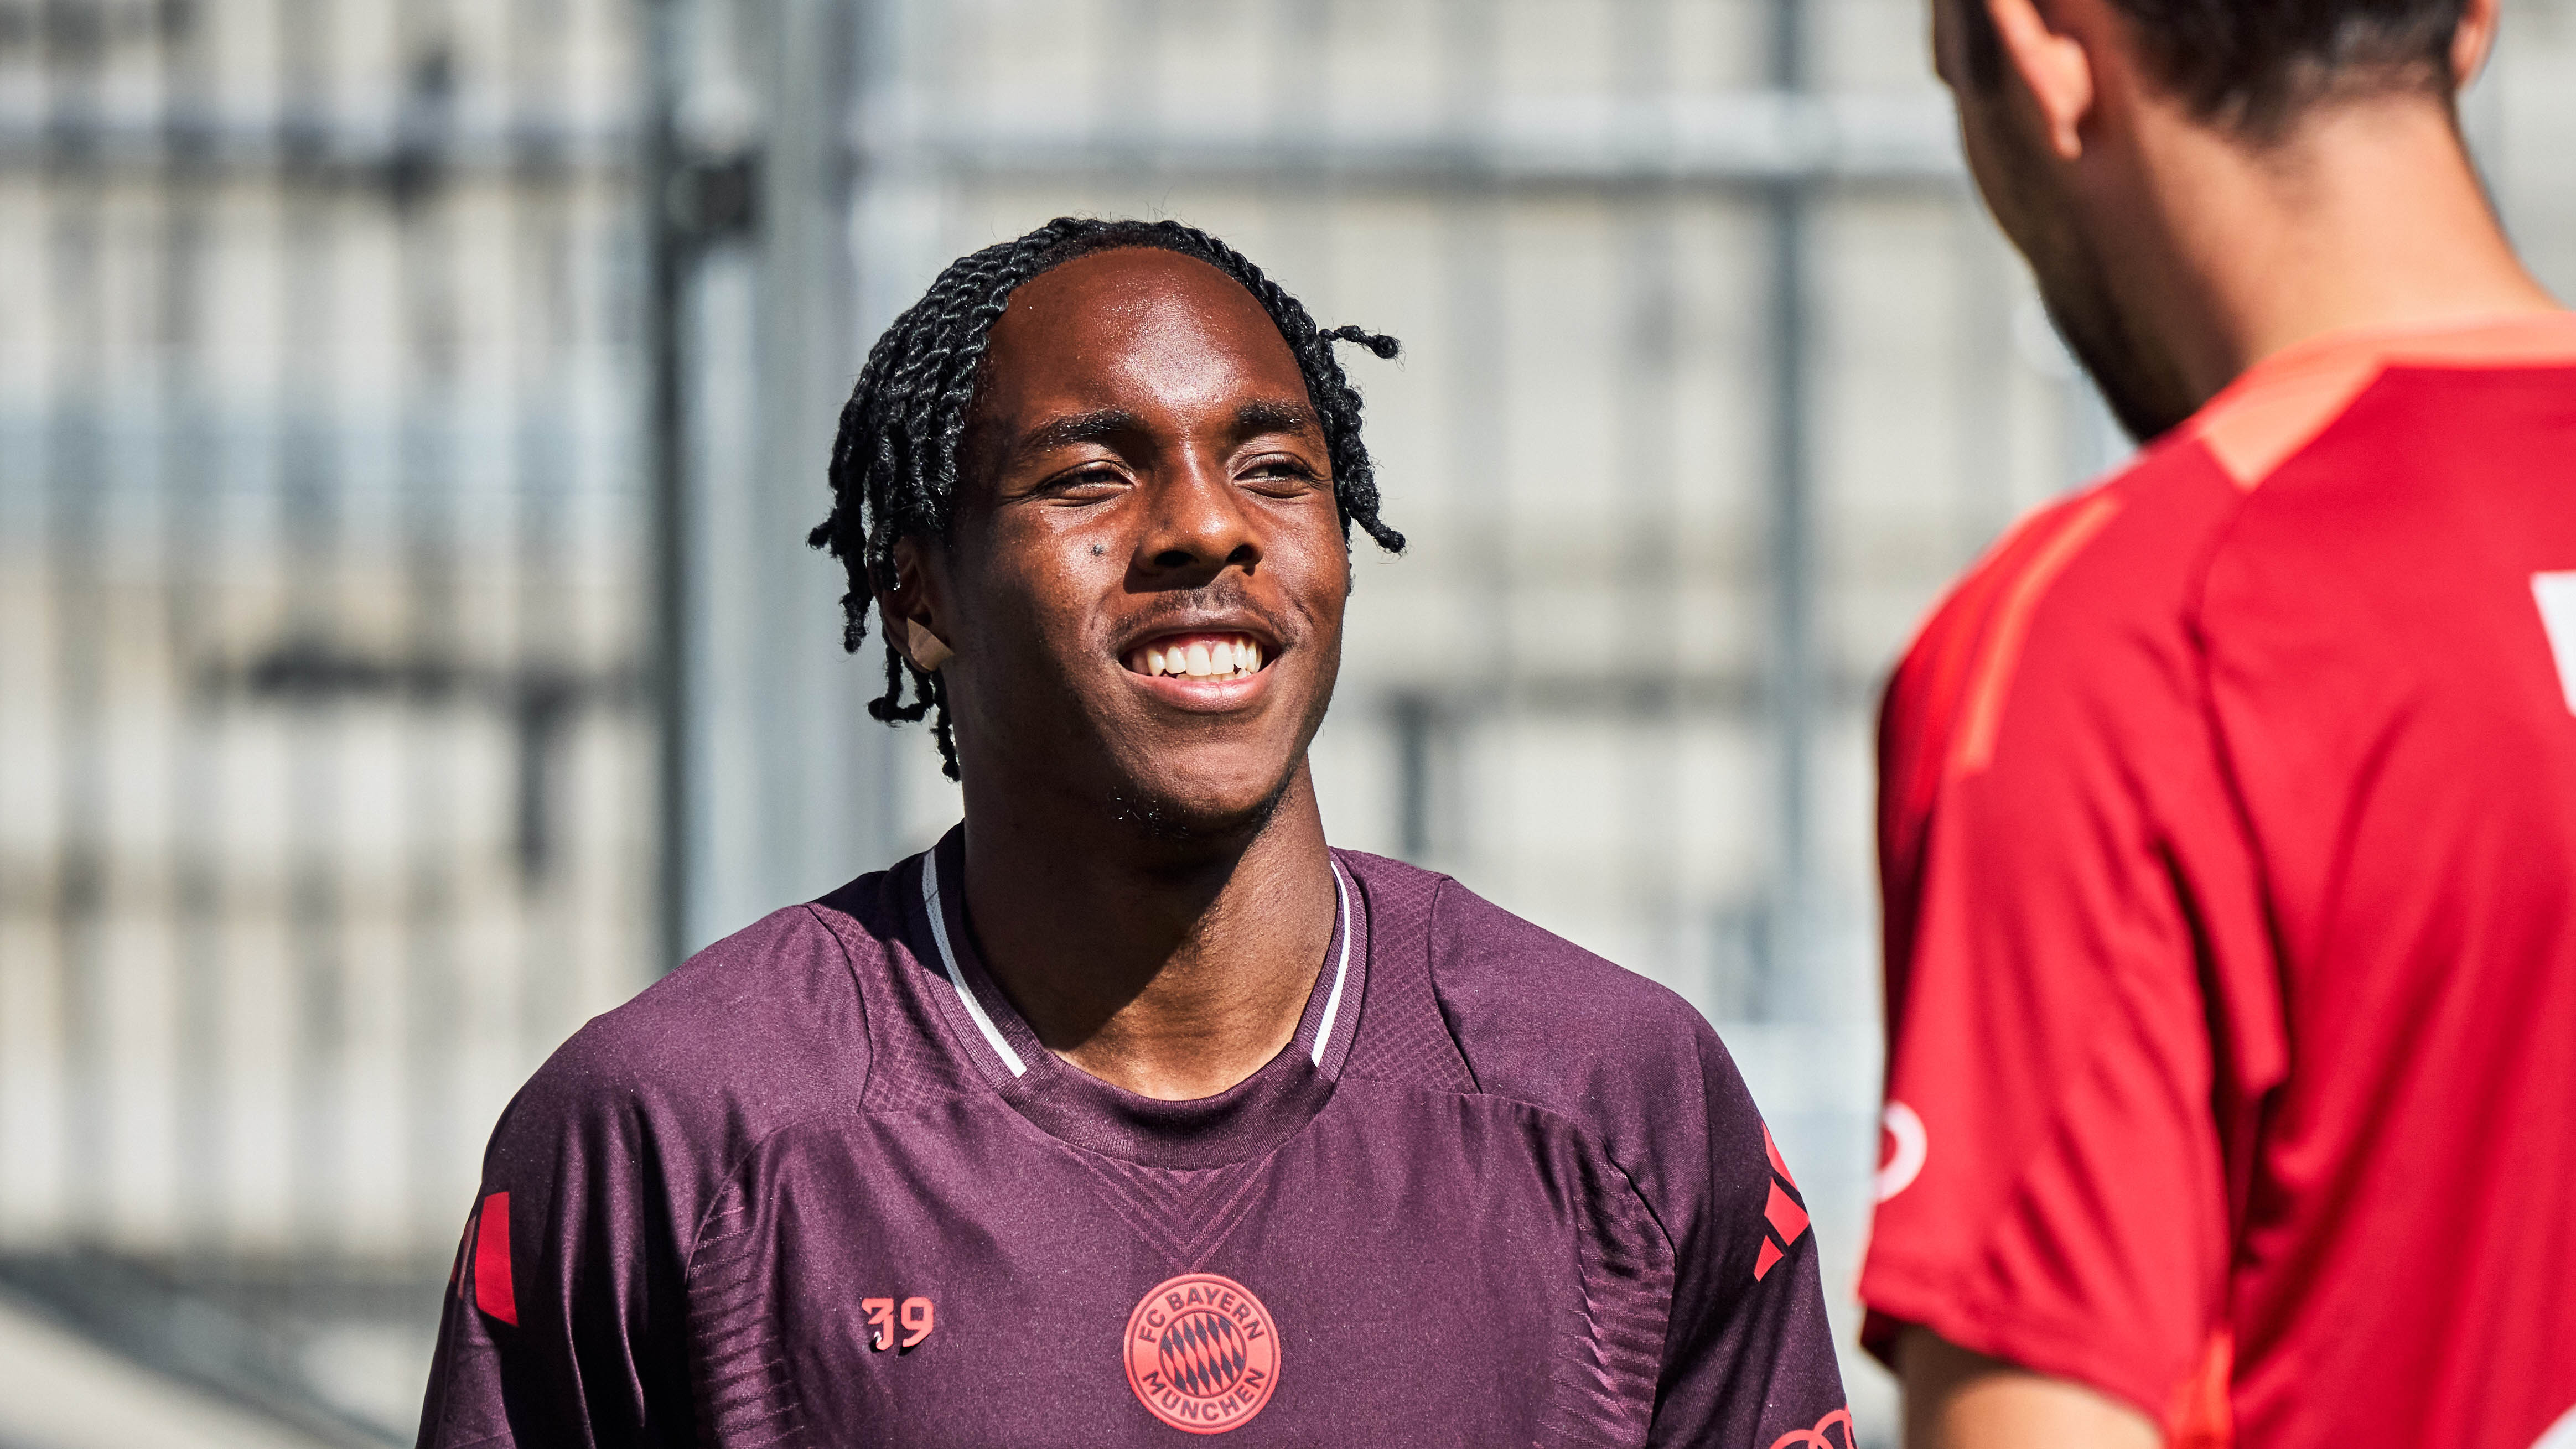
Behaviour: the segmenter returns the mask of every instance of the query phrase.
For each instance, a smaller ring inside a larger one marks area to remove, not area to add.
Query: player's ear
[[[2476,79],[2492,49],[2499,23],[2500,0],[2465,0],[2450,48],[2451,79],[2455,90],[2464,90]]]
[[[2079,160],[2083,152],[2082,132],[2097,99],[2094,63],[2086,34],[2070,23],[2070,12],[2082,8],[2083,0],[1961,0],[1984,6],[1992,20],[2007,86],[2021,90],[2035,108],[2041,134],[2052,154],[2065,163]],[[2116,25],[2114,16],[2091,17]]]
[[[896,650],[915,666],[927,672],[936,672],[955,655],[936,600],[937,586],[914,539],[898,539],[893,550],[896,575],[893,588],[878,589],[876,597],[885,630]]]

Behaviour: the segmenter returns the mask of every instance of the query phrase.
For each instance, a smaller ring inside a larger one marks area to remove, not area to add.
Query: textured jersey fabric
[[[1485,903],[1447,879],[1364,854],[1334,853],[1343,919],[1294,1042],[1223,1095],[1182,1104],[1141,1099],[1047,1053],[978,964],[958,903],[961,835],[929,853],[758,923],[584,1029],[519,1093],[496,1131],[446,1316],[423,1420],[423,1445],[1032,1445],[1239,1444],[1852,1446],[1803,1205],[1722,1045],[1680,999]]]
[[[1884,1354],[1902,1323],[2126,1398],[2190,1443],[2527,1449],[2576,1405],[2576,319],[2557,315],[2444,331],[2333,336],[2263,363],[2122,475],[2040,513],[2005,539],[1936,613],[1890,685],[1882,718],[1881,846],[1890,1045],[1885,1163],[1863,1290],[1869,1344]]]

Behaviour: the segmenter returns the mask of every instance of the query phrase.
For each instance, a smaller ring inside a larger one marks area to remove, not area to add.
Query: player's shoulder
[[[2036,509],[2002,537],[1943,598],[1911,645],[1897,678],[1922,687],[1892,706],[1926,705],[1937,719],[1978,702],[1971,684],[2007,676],[2027,645],[2054,640],[2071,663],[2064,676],[2078,682],[2115,670],[2121,647],[2145,642],[2159,648],[2209,624],[2200,612],[2202,586],[2221,552],[2241,553],[2239,522],[2281,491],[2283,476],[2320,471],[2339,484],[2356,470],[2418,470],[2427,454],[2455,461],[2468,449],[2562,447],[2570,369],[2576,369],[2576,314],[2554,313],[2454,328],[2330,334],[2257,362],[2199,410],[2102,483]],[[2477,422],[2484,435],[2462,442],[2466,392],[2490,405]],[[2274,552],[2264,566],[2277,570],[2288,562]],[[2347,516],[2322,533],[2354,527]],[[2340,486],[2329,505],[2347,502]]]
[[[1959,644],[2035,630],[2127,633],[2144,621],[2182,620],[2199,570],[2243,504],[2243,492],[2188,438],[2159,442],[2110,477],[2032,510],[1996,541],[1943,598],[1909,652],[1910,661],[1938,655]]]
[[[2576,389],[2576,313],[2556,310],[2427,327],[2361,328],[2327,333],[2283,349],[2249,367],[2177,432],[2248,493],[2268,488],[2283,474],[2316,462],[2332,473],[2421,470],[2428,455],[2452,461],[2513,454],[2532,443],[2563,447],[2569,394]]]
[[[1512,1098],[1598,1127],[1604,1117],[1625,1119],[1684,1082],[1697,1081],[1708,1051],[1723,1052],[1702,1016],[1673,991],[1486,900],[1455,879],[1390,860],[1345,853],[1370,879],[1374,896],[1384,897],[1396,886],[1420,900],[1430,983],[1442,1018],[1479,1092]]]
[[[557,1050],[520,1091],[504,1121],[502,1138],[550,1139],[616,1122],[625,1130],[713,1145],[717,1140],[746,1142],[818,1111],[856,1102],[868,1064],[868,1036],[852,958],[875,943],[868,931],[835,921],[834,902],[879,896],[882,877],[871,875],[814,904],[783,908],[708,946],[624,1004],[589,1021]]]
[[[1900,775],[1920,766],[1943,778],[1978,772],[2018,725],[2043,716],[2048,730],[2121,721],[2163,703],[2184,708],[2195,693],[2195,604],[2202,576],[2243,505],[2242,493],[2192,439],[2166,439],[2105,481],[2037,509],[2010,530],[1953,586],[1920,629],[1887,685],[1881,749],[1895,748]]]

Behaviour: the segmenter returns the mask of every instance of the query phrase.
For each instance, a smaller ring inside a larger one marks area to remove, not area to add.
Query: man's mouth
[[[1246,678],[1258,673],[1266,664],[1263,646],[1247,634],[1232,632],[1210,632],[1166,636],[1129,650],[1122,661],[1129,671],[1145,675],[1218,680]]]

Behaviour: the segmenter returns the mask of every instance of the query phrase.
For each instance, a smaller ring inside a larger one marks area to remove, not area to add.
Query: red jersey
[[[2576,349],[2576,314],[2452,329],[2331,336],[2265,361],[2110,482],[2043,510],[2007,537],[1938,610],[1889,686],[1882,722],[1881,850],[1890,1056],[1880,1203],[1862,1286],[1869,1346],[1885,1356],[1903,1324],[2136,1403],[2183,1443],[2528,1449],[2552,1430],[2576,1443]]]

